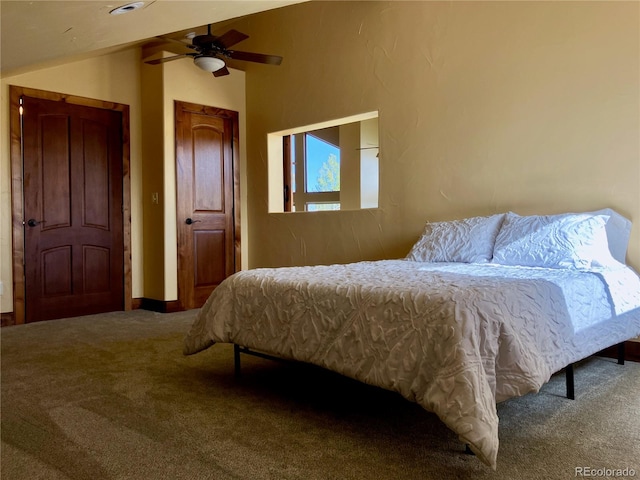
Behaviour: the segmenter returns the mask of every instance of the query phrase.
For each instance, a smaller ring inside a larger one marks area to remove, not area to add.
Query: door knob
[[[34,227],[41,223],[44,223],[44,221],[38,221],[34,219],[30,219],[27,221],[27,225],[30,227]]]
[[[194,223],[200,222],[200,220],[194,220],[191,218],[187,218],[185,222],[188,225],[190,225]]]

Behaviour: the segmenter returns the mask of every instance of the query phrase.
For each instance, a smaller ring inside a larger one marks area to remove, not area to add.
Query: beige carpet
[[[465,452],[455,435],[433,415],[393,393],[370,387],[316,368],[244,357],[242,378],[234,379],[232,348],[221,344],[192,357],[182,356],[182,339],[196,312],[158,314],[139,310],[2,328],[1,332],[1,477],[6,480],[61,479],[304,479],[576,479],[576,467],[595,469],[634,469],[640,479],[640,364],[617,365],[613,359],[591,358],[576,368],[576,401],[564,399],[564,376],[556,375],[539,393],[499,404],[501,442],[496,473]]]

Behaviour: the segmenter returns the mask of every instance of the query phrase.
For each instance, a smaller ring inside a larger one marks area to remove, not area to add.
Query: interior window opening
[[[269,212],[312,212],[332,210],[352,210],[378,207],[379,166],[378,123],[377,111],[359,116],[314,126],[304,127],[284,132],[269,134]],[[277,195],[278,190],[284,194]]]

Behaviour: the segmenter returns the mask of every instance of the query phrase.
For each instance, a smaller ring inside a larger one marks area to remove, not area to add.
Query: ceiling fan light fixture
[[[210,72],[214,72],[221,69],[225,66],[225,62],[221,59],[216,57],[206,56],[198,56],[194,58],[194,64],[204,71]]]

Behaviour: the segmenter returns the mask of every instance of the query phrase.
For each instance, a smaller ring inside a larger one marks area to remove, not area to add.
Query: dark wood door
[[[180,305],[186,309],[201,307],[215,287],[236,270],[234,206],[235,190],[234,157],[237,147],[237,112],[180,102],[176,102],[177,207],[178,265],[178,292]]]
[[[122,148],[122,121],[121,112],[23,96],[25,270],[26,322],[120,310],[124,307]]]

